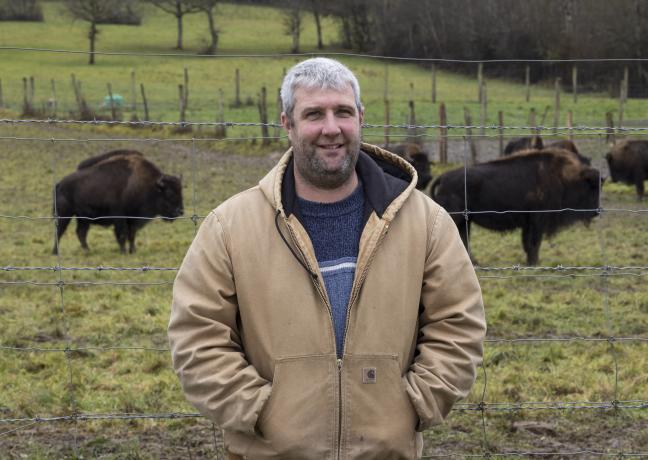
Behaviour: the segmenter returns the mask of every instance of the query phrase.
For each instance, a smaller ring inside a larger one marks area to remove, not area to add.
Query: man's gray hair
[[[292,122],[295,103],[294,91],[299,87],[311,89],[332,89],[342,91],[350,84],[354,94],[356,106],[359,112],[363,109],[360,100],[360,89],[358,81],[354,74],[346,66],[335,60],[327,58],[319,57],[305,60],[297,64],[289,70],[284,79],[281,88],[281,97],[283,110]]]

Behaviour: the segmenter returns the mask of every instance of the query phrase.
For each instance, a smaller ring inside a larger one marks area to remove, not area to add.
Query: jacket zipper
[[[341,377],[343,360],[337,357],[337,372],[338,396],[337,437],[337,452],[336,459],[339,460],[341,453],[341,431],[342,419],[342,375]],[[309,271],[313,273],[309,263],[300,245],[297,244],[296,237],[290,225],[284,216],[284,222],[287,227],[293,243],[297,248],[301,256]],[[318,278],[311,277],[312,280],[329,313],[332,327],[333,327],[333,318],[332,309],[323,292]],[[336,356],[337,356],[337,351],[334,337],[334,348]]]

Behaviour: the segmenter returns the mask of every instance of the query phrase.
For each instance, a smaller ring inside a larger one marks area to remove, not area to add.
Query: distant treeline
[[[340,45],[351,50],[388,56],[474,60],[512,59],[517,60],[610,59],[648,58],[648,3],[644,0],[539,0],[528,1],[506,0],[241,0],[233,3],[270,5],[288,8],[302,7],[305,11],[318,11],[323,15],[333,15],[339,19]],[[644,88],[648,85],[648,72],[645,64],[637,62],[606,62],[602,63],[578,63],[579,89],[618,92],[625,65],[629,67],[629,96],[648,96]],[[572,77],[573,63],[530,63],[532,81],[551,80],[560,75],[567,86]],[[484,67],[485,74],[523,79],[526,64],[490,63]],[[458,71],[475,72],[475,67],[461,64],[438,64]]]

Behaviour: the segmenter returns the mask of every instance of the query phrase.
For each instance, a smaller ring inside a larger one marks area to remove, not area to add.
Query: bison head
[[[575,209],[579,211],[568,211],[569,221],[581,220],[587,223],[593,218],[599,215],[599,208],[600,204],[599,199],[601,187],[604,180],[597,169],[583,165],[577,176],[571,179],[565,188],[563,198],[563,207]]]
[[[420,190],[424,189],[432,179],[432,176],[430,172],[430,161],[425,153],[416,153],[412,155],[408,160],[415,169],[417,173],[418,177],[416,188]]]
[[[606,158],[610,174],[610,178],[612,182],[632,182],[632,178],[631,175],[627,174],[629,168],[623,168],[619,162],[615,161],[613,153],[609,151],[604,158]]]
[[[155,206],[157,212],[164,220],[169,221],[183,214],[183,204],[181,179],[175,176],[162,174],[156,182]]]

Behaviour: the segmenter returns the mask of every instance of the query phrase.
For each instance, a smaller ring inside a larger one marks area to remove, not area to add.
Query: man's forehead
[[[295,100],[295,105],[303,106],[322,105],[350,105],[355,106],[355,98],[352,87],[349,85],[341,89],[333,88],[326,88],[316,87],[310,88],[301,86],[296,88],[294,92]]]

